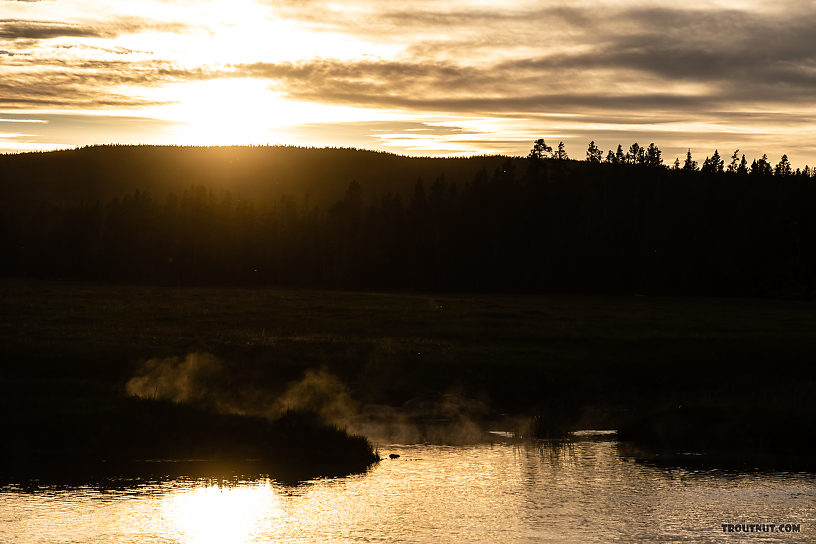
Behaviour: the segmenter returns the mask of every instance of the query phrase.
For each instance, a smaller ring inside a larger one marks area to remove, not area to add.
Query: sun
[[[275,141],[276,114],[280,109],[276,94],[268,89],[264,82],[249,78],[235,78],[189,83],[166,89],[172,104],[162,109],[160,116],[176,122],[175,139],[178,143],[190,145],[229,145],[266,144]]]
[[[292,139],[290,129],[306,126],[338,126],[342,124],[406,120],[410,117],[403,112],[372,109],[292,99],[270,86],[269,82],[263,79],[234,77],[176,84],[154,89],[141,97],[163,104],[142,109],[142,114],[148,117],[172,122],[173,128],[163,133],[163,142],[185,145],[217,146],[222,145],[259,145],[289,143],[312,145]]]

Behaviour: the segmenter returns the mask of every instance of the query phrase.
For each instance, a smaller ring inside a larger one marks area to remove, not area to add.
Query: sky
[[[816,162],[816,3],[797,1],[613,1],[379,0],[0,0],[0,152],[36,151],[106,143],[182,144],[187,145],[268,144],[357,147],[413,155],[526,154],[538,137],[553,145],[563,140],[571,157],[583,159],[590,139],[605,151],[621,145],[657,143],[669,163],[690,148],[699,162],[716,148],[726,158],[737,148],[750,159],[766,153],[774,164],[786,152],[796,167]]]

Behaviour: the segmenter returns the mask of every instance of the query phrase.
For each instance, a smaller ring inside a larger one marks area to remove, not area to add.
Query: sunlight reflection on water
[[[214,485],[168,494],[162,509],[162,519],[166,520],[168,533],[174,533],[179,541],[194,544],[214,544],[226,542],[246,543],[250,542],[261,533],[263,527],[273,524],[283,516],[279,498],[268,481],[232,486]]]
[[[751,534],[751,542],[805,542],[814,540],[816,477],[806,474],[741,474],[710,471],[666,470],[622,460],[612,439],[580,441],[552,446],[497,444],[464,447],[428,446],[391,446],[380,453],[400,453],[400,459],[386,459],[365,474],[335,479],[318,479],[292,487],[267,478],[221,482],[179,479],[121,489],[87,487],[59,489],[43,488],[29,493],[9,488],[0,491],[0,542],[147,542],[151,543],[346,542],[706,542],[731,537],[721,532],[721,523],[800,522],[801,534]]]

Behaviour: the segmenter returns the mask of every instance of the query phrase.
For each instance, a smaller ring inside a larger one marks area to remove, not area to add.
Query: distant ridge
[[[410,157],[377,151],[348,148],[314,148],[287,146],[239,146],[217,147],[131,145],[104,145],[57,151],[0,155],[0,187],[7,204],[41,202],[66,203],[104,201],[140,190],[160,199],[171,193],[178,194],[193,185],[202,186],[215,192],[229,192],[233,198],[250,200],[260,205],[276,201],[283,196],[309,200],[313,204],[325,204],[341,199],[351,180],[360,183],[368,200],[389,192],[408,194],[421,176],[428,184],[441,174],[452,183],[468,183],[480,169],[491,172],[508,158],[499,156],[480,156],[465,158]]]
[[[8,276],[187,285],[213,284],[466,291],[504,291],[685,294],[816,298],[816,215],[816,183],[802,174],[774,175],[765,169],[743,173],[664,168],[658,165],[597,163],[549,157],[414,158],[362,150],[277,147],[196,148],[137,146],[103,146],[60,152],[5,156],[0,159],[0,243],[6,260],[0,274]]]

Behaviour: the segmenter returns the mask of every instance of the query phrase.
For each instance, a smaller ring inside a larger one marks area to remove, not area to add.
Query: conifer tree
[[[774,175],[779,176],[790,176],[792,173],[792,169],[790,163],[786,154],[783,154],[780,161],[776,166],[774,170]]]
[[[724,172],[724,160],[720,156],[716,148],[712,158],[712,165],[714,169],[714,172],[719,174]]]
[[[659,167],[663,165],[662,156],[662,152],[654,143],[650,143],[645,155],[645,162],[647,166],[654,167]]]
[[[592,163],[596,164],[601,162],[603,157],[602,152],[597,146],[593,140],[589,144],[586,154],[586,161]]]
[[[739,165],[737,168],[736,173],[739,175],[744,175],[748,174],[748,166],[746,158],[744,154],[743,154],[740,161]]]
[[[626,158],[623,152],[621,143],[617,146],[617,150],[615,154],[615,164],[622,164],[626,162]]]
[[[687,151],[687,156],[682,168],[685,171],[698,171],[698,163],[692,159],[692,155],[690,149]]]
[[[553,154],[553,158],[560,160],[566,160],[569,158],[567,153],[565,150],[565,145],[562,140],[558,145],[557,150]]]
[[[736,149],[732,155],[730,162],[727,168],[727,173],[737,173],[739,165],[739,149]]]
[[[543,154],[552,152],[552,147],[547,145],[543,139],[539,138],[534,143],[533,147],[527,157],[534,160],[539,160],[544,158],[546,156]]]
[[[626,156],[626,162],[629,164],[643,164],[643,149],[636,142],[631,145],[629,150]]]
[[[702,166],[701,171],[705,173],[714,173],[714,174],[723,172],[723,165],[724,161],[719,156],[718,150],[715,150],[714,154],[710,157],[706,157],[704,161]]]
[[[773,175],[773,169],[768,161],[767,154],[763,154],[761,158],[753,161],[751,168],[750,173],[754,175]]]

